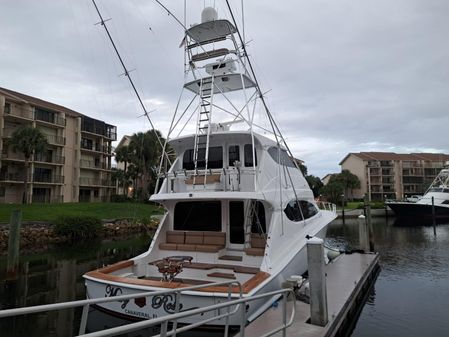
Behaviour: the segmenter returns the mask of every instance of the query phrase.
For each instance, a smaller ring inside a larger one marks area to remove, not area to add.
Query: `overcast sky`
[[[285,1],[246,0],[245,5],[245,31],[250,53],[263,91],[267,91],[267,101],[295,156],[305,161],[310,173],[322,177],[327,173],[340,171],[338,163],[348,152],[369,151],[422,152],[449,152],[449,0],[311,0]],[[124,135],[147,130],[150,124],[139,116],[142,112],[122,71],[103,29],[97,23],[98,18],[91,0],[3,0],[0,12],[0,86],[54,102],[118,126],[118,140]],[[153,0],[96,0],[104,17],[113,19],[107,23],[129,69],[135,69],[132,74],[149,110],[154,110],[151,117],[157,127],[165,134],[183,82],[183,50],[178,48],[183,35],[182,29]],[[204,1],[190,0],[188,23],[198,23]],[[184,1],[162,0],[181,19]],[[226,16],[224,3],[217,1],[219,17]],[[236,14],[240,16],[240,1],[232,0]]]

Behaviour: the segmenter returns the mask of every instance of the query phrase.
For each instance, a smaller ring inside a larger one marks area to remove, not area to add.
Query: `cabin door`
[[[228,239],[228,246],[231,248],[242,249],[244,242],[245,238],[244,219],[244,201],[229,201],[229,211],[228,234],[229,232]]]

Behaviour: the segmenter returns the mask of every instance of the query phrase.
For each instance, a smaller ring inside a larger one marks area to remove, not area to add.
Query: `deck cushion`
[[[186,251],[195,251],[196,249],[196,245],[192,244],[177,244],[177,250]]]
[[[217,252],[224,248],[224,245],[213,245],[208,244],[204,245],[196,245],[196,251],[207,252]]]
[[[166,242],[169,243],[183,244],[185,239],[185,232],[181,231],[167,231],[166,236]]]
[[[207,245],[214,245],[225,246],[226,242],[226,233],[222,232],[210,232],[206,231],[205,233],[204,231],[204,244]]]
[[[185,243],[188,244],[203,244],[203,232],[186,232],[185,235]]]
[[[160,243],[159,245],[159,249],[166,250],[177,250],[177,244],[173,243]]]
[[[253,233],[251,235],[251,247],[254,248],[265,248],[266,242],[266,235]]]
[[[247,255],[254,256],[263,256],[264,254],[264,249],[262,248],[245,248],[244,250]]]

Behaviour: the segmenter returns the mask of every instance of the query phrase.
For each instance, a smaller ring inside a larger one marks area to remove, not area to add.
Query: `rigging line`
[[[128,79],[139,102],[153,130],[155,130],[154,125],[149,116],[149,114],[136,88],[128,70],[127,69],[122,58],[110,33],[107,27],[106,23],[101,14],[95,0],[91,0],[94,6],[101,21],[100,22],[104,28],[112,45],[121,64],[124,70],[124,74]],[[157,139],[161,147],[163,147],[163,144],[158,134],[156,134]],[[172,164],[167,154],[166,158],[170,164]]]

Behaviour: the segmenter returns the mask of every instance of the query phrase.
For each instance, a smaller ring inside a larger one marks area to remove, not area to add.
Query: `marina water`
[[[447,302],[449,298],[449,225],[437,225],[435,236],[432,226],[407,226],[407,223],[395,224],[395,219],[373,218],[375,248],[381,255],[381,270],[376,282],[368,294],[367,299],[353,330],[348,332],[348,336],[366,337],[373,336],[449,336],[449,321],[447,317]],[[82,275],[85,271],[134,256],[148,249],[149,237],[134,238],[111,242],[98,242],[80,246],[56,248],[37,254],[21,255],[20,274],[17,280],[6,280],[6,258],[0,258],[0,304],[2,309],[8,308],[66,301],[86,298]],[[1,336],[70,336],[76,334],[81,314],[81,310],[65,311],[0,320]],[[358,220],[346,220],[344,226],[340,220],[336,220],[329,226],[327,243],[332,246],[347,249],[356,248],[358,241]],[[96,328],[110,326],[114,324],[99,313],[95,315]],[[202,332],[203,336],[222,335]]]

